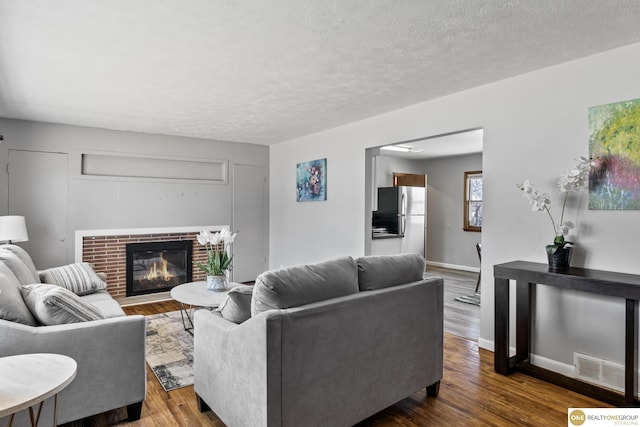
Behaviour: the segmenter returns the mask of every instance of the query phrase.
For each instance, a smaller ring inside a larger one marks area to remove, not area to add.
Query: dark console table
[[[564,272],[550,272],[547,264],[518,261],[494,265],[495,291],[495,351],[494,368],[497,373],[507,375],[514,371],[519,371],[566,388],[618,406],[631,406],[640,404],[637,398],[637,384],[635,375],[637,371],[638,337],[637,325],[638,315],[638,300],[640,300],[640,275],[627,274],[605,271],[577,268],[571,268]],[[530,321],[531,313],[532,291],[536,284],[541,284],[555,287],[623,298],[626,300],[625,332],[625,390],[623,394],[568,377],[530,364],[531,338],[532,326]],[[516,280],[516,305],[515,309],[516,321],[516,355],[509,357],[509,280]]]

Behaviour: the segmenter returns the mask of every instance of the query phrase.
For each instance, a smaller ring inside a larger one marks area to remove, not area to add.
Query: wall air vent
[[[624,366],[619,364],[614,363],[598,358],[578,353],[574,353],[575,378],[619,391],[624,391]]]

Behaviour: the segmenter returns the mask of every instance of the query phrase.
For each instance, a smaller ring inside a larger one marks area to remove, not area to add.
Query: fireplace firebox
[[[132,243],[126,245],[126,296],[134,296],[166,291],[178,285],[192,281],[192,241],[187,239],[182,241],[172,241]]]

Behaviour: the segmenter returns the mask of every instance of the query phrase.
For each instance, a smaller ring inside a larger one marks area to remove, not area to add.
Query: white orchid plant
[[[523,191],[523,195],[527,198],[533,211],[545,211],[548,215],[553,226],[554,236],[553,244],[545,247],[550,254],[554,254],[560,249],[568,245],[574,244],[564,239],[575,226],[571,221],[564,221],[565,209],[569,193],[574,192],[578,192],[588,184],[589,173],[592,161],[584,157],[580,157],[574,167],[562,173],[557,184],[557,188],[560,193],[564,194],[561,214],[559,222],[556,223],[551,213],[551,196],[546,193],[542,193],[534,189],[529,180],[525,180],[522,184],[516,184],[517,188]]]
[[[229,246],[233,243],[237,233],[233,233],[228,229],[224,229],[219,232],[212,232],[205,230],[201,232],[197,235],[197,239],[200,244],[205,246],[207,251],[207,262],[205,263],[194,261],[194,264],[208,275],[217,276],[221,276],[225,275],[227,271],[231,269],[232,257]],[[223,245],[223,250],[218,250],[221,244]]]

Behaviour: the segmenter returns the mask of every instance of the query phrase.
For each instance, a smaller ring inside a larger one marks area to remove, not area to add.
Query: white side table
[[[77,364],[72,358],[59,354],[37,353],[35,354],[24,354],[5,357],[0,357],[0,418],[10,415],[9,426],[12,426],[15,413],[28,408],[32,427],[37,426],[44,401],[50,397],[54,397],[54,415],[53,425],[57,425],[57,394],[72,382],[76,375],[77,369]],[[35,414],[33,408],[38,405],[37,414]]]
[[[212,309],[218,307],[225,299],[230,290],[241,284],[230,281],[226,290],[222,291],[212,291],[207,289],[205,280],[196,282],[191,282],[176,286],[172,288],[170,293],[171,297],[181,303],[181,313],[184,329],[193,335],[193,329],[192,314],[194,307],[204,307]]]

